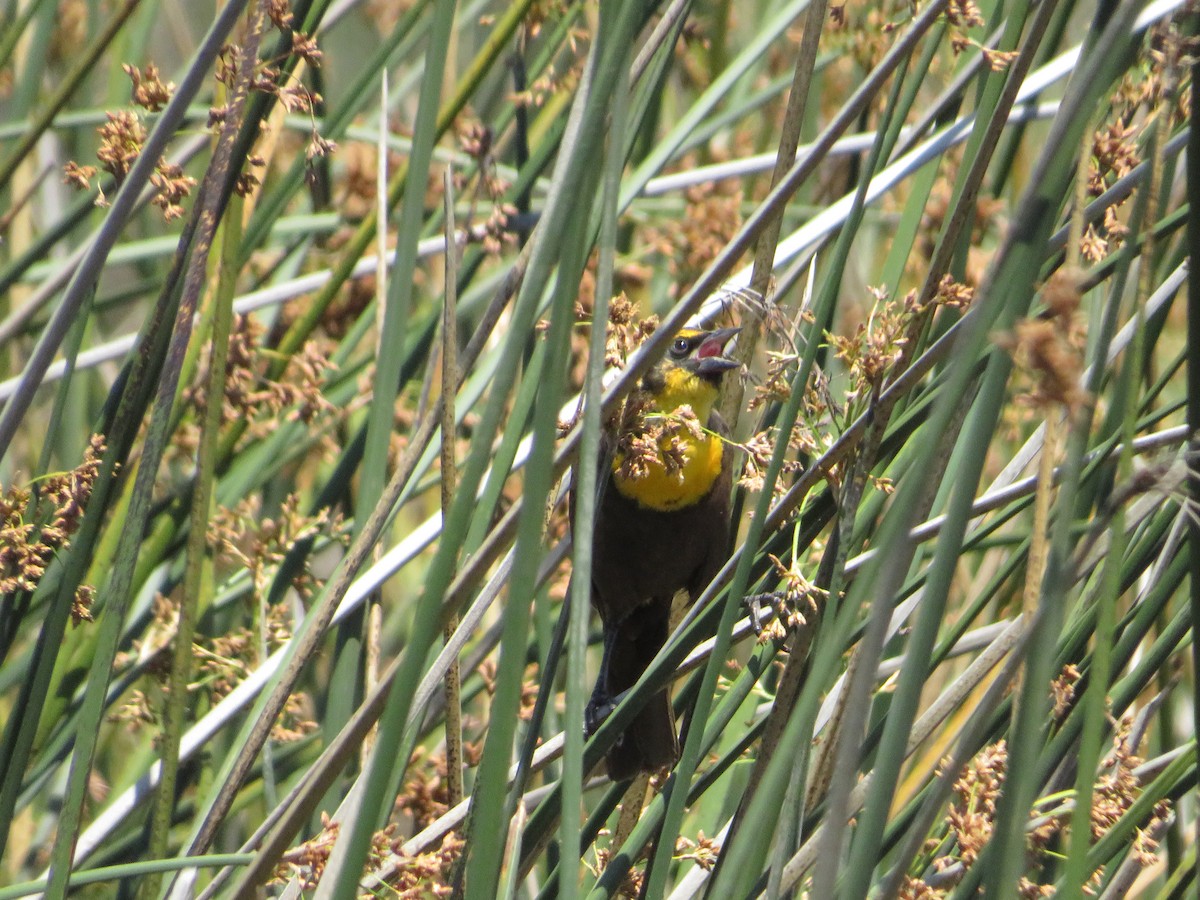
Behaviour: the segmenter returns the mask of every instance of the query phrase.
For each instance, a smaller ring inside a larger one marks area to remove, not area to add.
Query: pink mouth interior
[[[724,342],[719,340],[709,339],[702,343],[697,352],[697,357],[701,359],[711,357],[717,357],[722,355],[724,350]]]

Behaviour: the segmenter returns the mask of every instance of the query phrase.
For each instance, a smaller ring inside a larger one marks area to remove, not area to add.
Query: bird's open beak
[[[716,374],[739,367],[740,363],[725,356],[726,345],[740,332],[740,328],[734,327],[715,330],[707,335],[696,352],[696,357],[698,361],[697,370],[699,374]]]

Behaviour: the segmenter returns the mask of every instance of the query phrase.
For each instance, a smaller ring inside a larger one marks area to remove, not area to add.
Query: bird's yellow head
[[[733,328],[710,331],[684,329],[674,340],[665,359],[647,373],[636,396],[628,399],[624,414],[628,417],[619,429],[612,470],[618,490],[644,507],[666,511],[687,507],[707,495],[723,469],[724,449],[721,437],[705,429],[718,396],[721,376],[740,364],[724,355],[726,346],[739,329]],[[674,415],[684,406],[692,412],[686,417]]]
[[[724,373],[738,367],[739,363],[725,356],[726,345],[740,331],[739,327],[708,331],[682,329],[672,343],[664,360],[649,371],[643,379],[642,388],[653,400],[653,404],[660,412],[670,412],[684,405],[690,406],[701,422],[706,421],[718,397],[720,381]]]

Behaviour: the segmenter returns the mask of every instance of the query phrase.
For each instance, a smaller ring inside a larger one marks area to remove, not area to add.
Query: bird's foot
[[[584,714],[585,734],[589,737],[595,733],[616,708],[616,704],[612,698],[606,695],[593,695],[585,708]]]
[[[743,598],[742,603],[746,608],[752,628],[756,636],[762,636],[764,628],[764,603],[768,607],[773,618],[775,610],[775,605],[778,601],[780,592],[767,592],[747,595]]]

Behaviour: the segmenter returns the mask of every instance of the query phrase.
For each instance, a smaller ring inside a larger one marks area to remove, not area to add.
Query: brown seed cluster
[[[568,0],[532,0],[523,20],[523,25],[528,31],[530,37],[537,37],[547,22],[558,20],[567,14],[569,5]]]
[[[757,639],[759,645],[772,641],[782,643],[798,629],[808,624],[810,615],[815,622],[828,597],[828,591],[819,587],[805,576],[799,561],[795,559],[787,566],[774,553],[768,555],[783,586],[783,591],[776,595],[773,601],[775,617],[763,627]]]
[[[1056,272],[1043,287],[1042,296],[1047,312],[1041,317],[1023,320],[1017,323],[1012,334],[997,336],[997,343],[1009,351],[1032,382],[1032,388],[1017,399],[1040,410],[1058,407],[1073,415],[1090,402],[1090,397],[1080,384],[1083,373],[1083,347],[1085,336],[1077,313],[1082,297],[1079,287],[1081,275],[1078,271],[1063,269]]]
[[[915,299],[915,292],[911,292],[904,304],[889,304],[884,290],[872,289],[876,301],[870,319],[857,325],[852,335],[844,336],[826,332],[826,339],[836,358],[840,359],[847,369],[851,384],[847,397],[848,404],[866,392],[877,391],[903,357],[904,348],[909,342],[909,328],[915,311],[908,307]]]
[[[143,71],[130,64],[123,64],[122,68],[132,81],[131,99],[134,104],[150,111],[158,111],[164,108],[176,89],[174,83],[162,83],[156,64],[150,62]]]
[[[301,513],[299,496],[288,495],[276,516],[262,516],[259,496],[248,497],[232,509],[218,508],[209,525],[207,540],[224,564],[250,572],[255,598],[267,598],[284,560],[295,545],[321,534],[343,543],[347,540],[347,530],[341,517],[323,508],[312,516]],[[265,604],[262,620],[252,626],[232,627],[220,635],[196,645],[196,655],[200,661],[201,683],[214,703],[234,689],[264,657],[290,640],[292,633],[291,611],[287,603]],[[296,741],[315,730],[311,702],[304,693],[291,694],[272,732],[274,741]],[[296,574],[289,585],[304,599],[310,596],[315,586],[311,573],[306,569]],[[168,618],[163,630],[173,634],[175,625]]]
[[[357,222],[373,214],[376,202],[378,159],[376,148],[363,142],[349,142],[344,148],[340,156],[340,162],[344,168],[342,181],[343,191],[337,207],[348,220]],[[399,159],[388,154],[389,170],[393,168],[393,161],[398,163]]]
[[[999,797],[1007,769],[1007,748],[1004,740],[987,747],[964,767],[953,787],[955,798],[947,813],[947,822],[953,832],[958,848],[958,861],[968,868],[974,863],[992,835]],[[951,861],[946,858],[940,867],[944,867]]]
[[[746,459],[742,475],[738,483],[743,489],[756,492],[761,491],[765,483],[765,475],[774,451],[774,443],[768,433],[760,432],[751,436],[740,448],[746,453]]]
[[[610,301],[608,322],[606,328],[606,348],[605,365],[614,368],[623,368],[634,351],[657,329],[659,319],[655,316],[639,317],[636,305],[623,292]]]
[[[419,746],[414,753],[408,768],[411,777],[406,781],[395,803],[395,811],[411,817],[415,830],[422,830],[439,818],[448,810],[449,795],[445,755],[436,755],[426,760],[427,751]]]
[[[644,870],[635,866],[630,866],[620,884],[615,891],[615,896],[632,900],[641,897],[641,893],[644,879]],[[595,847],[596,864],[594,873],[597,877],[606,870],[614,853],[612,849],[604,847]],[[602,830],[600,834],[608,834],[607,830]]]
[[[417,830],[424,829],[447,812],[449,798],[446,755],[440,752],[430,755],[425,748],[418,747],[413,754],[407,770],[410,774],[395,803],[394,811],[408,817]],[[468,742],[463,743],[463,761],[469,767],[476,767],[481,759],[483,747],[482,741]]]
[[[536,678],[536,667],[528,673],[522,682],[517,714],[522,721],[528,721],[531,717],[537,698],[540,681]],[[480,664],[477,673],[483,683],[485,692],[490,696],[494,696],[497,686],[497,663],[495,659],[489,657]]]
[[[1087,176],[1087,191],[1090,198],[1099,197],[1114,183],[1129,173],[1140,161],[1135,139],[1141,129],[1115,121],[1104,126],[1094,134]],[[1081,239],[1081,251],[1088,261],[1097,262],[1121,245],[1128,231],[1119,214],[1122,204],[1118,203],[1105,207],[1102,225],[1088,224]]]
[[[319,93],[312,91],[290,74],[285,75],[282,65],[284,58],[256,62],[250,90],[275,97],[287,112],[313,115],[313,110],[323,99]],[[313,37],[293,29],[294,19],[288,0],[268,0],[266,13],[277,30],[292,42],[287,56],[301,60],[313,68],[320,68],[322,53]],[[227,96],[235,91],[243,50],[239,45],[226,44],[217,58],[215,80],[225,87]],[[318,134],[315,118],[312,118],[310,137],[305,153],[309,167],[305,177],[310,180],[315,179],[314,161],[335,152],[336,144]],[[258,176],[250,172],[241,172],[234,189],[242,196],[249,194],[259,183]],[[210,106],[207,126],[214,129],[223,124],[229,113],[228,104]],[[265,163],[261,158],[251,157],[247,160],[250,167],[262,167]]]
[[[488,202],[488,216],[484,223],[484,234],[480,244],[488,255],[497,256],[506,248],[515,245],[516,235],[510,227],[510,222],[519,210],[504,199],[511,186],[507,180],[499,176],[492,151],[493,137],[491,130],[473,116],[463,115],[456,121],[455,132],[460,149],[477,163],[473,176],[469,180],[466,172],[455,170],[455,192],[471,196],[470,212],[464,224],[470,236],[472,222],[476,214],[476,206],[481,199]],[[439,175],[435,180],[434,193],[440,200],[443,181]]]
[[[671,474],[681,470],[686,461],[686,452],[690,442],[703,439],[704,429],[691,407],[684,405],[669,413],[652,410],[652,397],[642,392],[634,392],[623,404],[615,431],[617,436],[616,452],[621,461],[619,472],[620,477],[635,480],[644,477],[652,468],[660,466]]]
[[[695,841],[681,835],[677,839],[674,858],[680,860],[689,860],[694,862],[706,871],[712,871],[715,866],[720,854],[720,847],[714,839],[708,838],[700,830]]]
[[[959,876],[976,862],[993,834],[998,800],[1003,787],[1007,766],[1007,748],[1003,741],[987,746],[962,770],[953,788],[954,795],[945,820],[956,851],[936,858],[932,867],[942,874],[935,888],[914,875],[907,878],[901,896],[922,899],[948,896]],[[1143,762],[1134,752],[1130,718],[1114,723],[1113,751],[1102,762],[1093,790],[1090,835],[1092,842],[1102,839],[1130,809],[1143,790],[1134,769]],[[1032,814],[1033,826],[1027,833],[1027,846],[1034,863],[1040,856],[1060,853],[1069,828],[1072,808],[1060,804],[1047,811],[1044,804],[1037,804]],[[1134,843],[1135,858],[1144,867],[1156,862],[1156,836],[1171,813],[1169,802],[1156,805],[1145,828],[1138,830]],[[1022,877],[1017,890],[1022,899],[1053,896],[1053,886]],[[1103,876],[1103,869],[1090,875],[1084,892],[1092,894]],[[930,841],[931,850],[943,845],[935,838]]]
[[[873,300],[868,318],[854,327],[849,336],[825,332],[826,341],[844,368],[849,384],[836,392],[842,400],[835,400],[827,375],[816,370],[805,392],[800,415],[788,439],[789,449],[802,456],[820,456],[837,438],[830,426],[863,412],[869,403],[907,364],[907,349],[921,328],[943,307],[961,309],[971,304],[974,290],[946,276],[930,302],[922,304],[914,290],[895,302],[881,289],[870,289]],[[769,353],[766,377],[755,389],[747,405],[752,410],[769,403],[782,403],[790,396],[799,354]],[[755,435],[740,447],[748,455],[740,485],[749,490],[759,491],[778,436],[774,431]],[[837,485],[842,475],[836,465],[823,472],[824,477]],[[887,479],[871,479],[878,489],[890,492],[893,486]],[[798,471],[801,465],[795,461],[784,462],[783,473]],[[785,489],[778,479],[774,488],[778,496]]]
[[[347,533],[341,518],[324,509],[312,517],[300,514],[298,496],[290,494],[275,517],[262,517],[258,496],[248,498],[233,509],[218,508],[209,526],[207,540],[223,564],[250,572],[256,598],[266,597],[285,557],[295,544],[320,533],[345,543]],[[291,607],[283,602],[263,606],[261,621],[248,625],[233,625],[217,636],[198,639],[192,650],[197,662],[198,679],[189,689],[205,697],[211,706],[229,694],[261,663],[264,656],[284,645],[292,636]],[[135,640],[132,651],[118,659],[118,669],[140,659],[152,659],[147,676],[157,682],[153,690],[166,691],[164,680],[169,666],[167,651],[178,632],[179,608],[177,598],[159,595],[155,598],[153,623],[142,640]],[[312,702],[304,692],[297,692],[288,697],[284,709],[272,729],[272,739],[278,742],[295,742],[316,730]],[[137,725],[156,723],[156,706],[141,689],[135,689],[114,716],[114,720]],[[315,581],[306,569],[295,576],[290,585],[303,599],[311,595]]]
[[[273,884],[285,884],[295,879],[301,890],[308,892],[316,889],[324,872],[340,829],[339,823],[333,822],[327,812],[321,811],[322,830],[311,839],[283,854],[274,872]]]
[[[898,895],[899,900],[939,900],[946,895],[921,879],[905,875],[902,881]]]
[[[788,451],[798,457],[810,459],[819,456],[832,445],[835,438],[826,421],[833,405],[827,378],[823,372],[815,371],[812,376],[812,383],[805,389],[800,414],[788,437]],[[800,358],[795,354],[770,353],[766,380],[756,387],[748,405],[751,410],[770,402],[784,402],[790,395],[793,369]],[[738,485],[749,491],[761,491],[765,483],[765,474],[775,449],[778,429],[771,429],[754,435],[740,447],[746,454],[746,463]],[[799,472],[803,467],[799,459],[784,459],[780,476]],[[781,477],[775,481],[773,498],[776,502],[786,491],[785,479]],[[826,477],[837,482],[837,467],[824,472]]]
[[[114,176],[119,184],[123,180],[139,155],[146,138],[146,132],[139,117],[131,111],[106,112],[107,122],[98,129],[101,142],[96,154],[102,168]]]
[[[11,487],[0,493],[0,595],[34,590],[55,554],[69,545],[71,536],[77,531],[100,469],[105,443],[102,435],[93,435],[80,464],[72,470],[46,477],[31,487]],[[95,591],[84,585],[76,593],[72,616],[77,620],[90,620],[89,606]]]
[[[682,291],[692,284],[723,249],[742,224],[741,208],[743,196],[740,183],[734,180],[710,182],[690,187],[685,191],[686,206],[682,216],[667,223],[662,239],[661,248],[667,251],[671,260],[670,267],[675,276],[677,289]]]
[[[1058,723],[1063,720],[1073,707],[1076,697],[1076,686],[1081,677],[1080,671],[1073,664],[1067,664],[1057,678],[1051,682],[1051,694],[1053,702],[1053,717]]]
[[[909,0],[883,0],[883,2],[863,3],[841,3],[829,7],[830,24],[826,34],[822,35],[823,49],[845,59],[847,63],[838,74],[852,79],[856,74],[873,69],[891,46],[893,33],[915,14],[916,5]],[[877,97],[873,107],[877,110],[883,106],[883,99]],[[794,40],[799,39],[799,29],[796,29]]]
[[[443,839],[438,848],[414,856],[402,858],[401,864],[394,875],[388,879],[388,884],[396,900],[426,900],[431,897],[450,897],[453,893],[451,880],[455,864],[461,854],[464,843],[455,832],[450,832]],[[386,834],[384,840],[376,841],[376,853],[386,848],[390,853],[399,853],[401,842]]]
[[[74,61],[78,54],[80,48],[86,45],[89,37],[89,25],[93,20],[91,14],[101,12],[85,0],[59,0],[54,18],[54,27],[48,50],[48,57],[57,62]],[[5,71],[0,77],[0,86],[7,89],[9,80],[12,76],[12,66],[6,66]]]
[[[270,517],[262,515],[260,498],[256,495],[246,498],[232,508],[218,507],[209,524],[207,542],[227,564],[250,572],[257,596],[267,596],[280,565],[295,545],[321,535],[343,543],[348,540],[348,528],[340,514],[323,507],[311,516],[300,512],[300,497],[293,493],[285,498],[277,514]],[[310,596],[313,584],[310,576],[301,572],[290,585],[304,597]],[[280,642],[287,639],[286,621],[276,625],[284,630],[276,636]]]
[[[222,412],[222,424],[246,423],[248,438],[262,438],[276,429],[281,421],[302,422],[308,425],[326,425],[336,420],[345,413],[324,395],[324,387],[335,366],[316,340],[307,342],[300,351],[289,358],[287,367],[277,380],[267,376],[273,353],[261,344],[264,328],[252,315],[237,315],[230,336]],[[202,370],[184,396],[200,411],[207,406],[207,372]],[[181,439],[183,447],[194,446],[198,436],[194,425]]]
[[[464,844],[455,832],[446,834],[437,848],[412,857],[402,857],[394,873],[387,881],[386,896],[400,900],[421,900],[449,896],[451,892],[450,880],[453,868]],[[273,884],[284,884],[294,880],[306,893],[316,889],[324,873],[340,829],[327,813],[322,812],[322,831],[313,838],[283,854],[274,874]],[[368,859],[370,868],[376,868],[385,860],[394,861],[404,842],[397,836],[395,825],[390,825],[373,834]]]
[[[100,140],[96,155],[100,168],[70,160],[64,167],[64,182],[80,190],[90,190],[100,169],[111,175],[117,184],[121,184],[140,155],[147,136],[145,127],[138,113],[130,109],[106,113],[106,122],[97,130]],[[150,202],[162,210],[165,221],[169,222],[183,215],[182,201],[190,195],[198,182],[179,167],[160,157],[150,181],[157,191]],[[154,112],[159,111],[169,100],[175,88],[173,83],[162,83],[155,64],[151,63],[142,70],[127,64],[122,67],[132,82],[131,100],[135,105]],[[97,184],[97,206],[106,206],[108,201]]]
[[[509,98],[514,105],[538,109],[546,105],[552,98],[572,94],[580,83],[586,58],[586,48],[592,34],[585,27],[573,27],[568,30],[565,46],[570,50],[570,58],[561,66],[550,67],[523,90],[511,94]],[[559,0],[536,1],[524,19],[531,37],[540,31],[543,23],[551,18],[560,18],[565,12],[565,5]]]
[[[1131,66],[1113,91],[1109,102],[1112,113],[1093,135],[1087,171],[1089,198],[1098,197],[1143,161],[1143,146],[1149,128],[1161,122],[1168,134],[1188,120],[1191,85],[1183,83],[1183,74],[1190,58],[1200,50],[1200,44],[1181,24],[1188,11],[1185,6],[1173,16],[1155,25],[1143,47],[1140,64]],[[1102,223],[1087,225],[1081,240],[1081,251],[1088,261],[1097,262],[1121,246],[1128,233],[1122,211],[1128,202],[1127,198],[1105,208]]]
[[[195,179],[185,174],[180,166],[170,163],[161,158],[155,172],[151,177],[151,183],[158,190],[151,203],[163,210],[164,221],[169,222],[183,215],[182,201],[188,197],[197,183]]]
[[[978,5],[972,0],[950,0],[945,15],[949,26],[951,47],[955,55],[959,54],[972,46],[978,48],[991,71],[1004,71],[1019,54],[1015,51],[1001,51],[984,46],[969,36],[968,30],[972,28],[982,28],[985,23]]]

